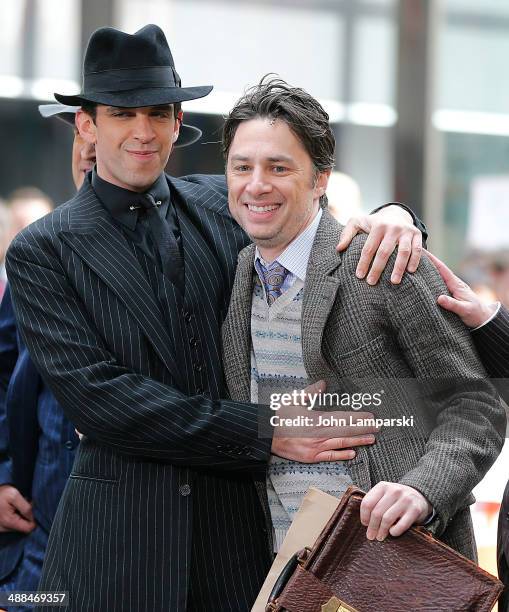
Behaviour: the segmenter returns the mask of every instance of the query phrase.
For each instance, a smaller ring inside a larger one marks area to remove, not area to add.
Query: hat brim
[[[87,101],[110,106],[116,106],[126,108],[130,108],[151,106],[181,102],[202,98],[209,94],[212,90],[214,86],[198,86],[196,87],[169,87],[147,88],[132,90],[112,92],[92,92],[70,96],[55,93],[54,96],[60,103],[75,106],[80,106]]]
[[[75,116],[78,109],[79,111],[79,106],[68,106],[60,104],[45,104],[37,106],[42,117],[46,118],[53,117],[57,118],[74,127],[75,125]]]
[[[202,136],[202,132],[199,128],[185,124],[181,124],[179,132],[179,136],[177,140],[174,145],[175,148],[184,147],[193,144],[199,140]]]

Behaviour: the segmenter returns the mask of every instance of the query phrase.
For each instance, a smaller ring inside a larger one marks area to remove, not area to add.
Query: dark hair
[[[236,131],[240,123],[256,118],[280,119],[286,122],[289,127],[304,146],[312,161],[316,173],[332,169],[334,165],[335,139],[329,123],[329,116],[317,100],[304,90],[300,88],[292,87],[280,78],[270,78],[270,74],[264,76],[257,86],[249,88],[237,102],[226,118],[223,130],[222,148],[224,157],[226,161]]]
[[[84,100],[81,106],[82,111],[86,112],[95,122],[97,114],[97,109],[98,103]],[[174,117],[177,118],[178,114],[181,110],[181,102],[173,103]]]

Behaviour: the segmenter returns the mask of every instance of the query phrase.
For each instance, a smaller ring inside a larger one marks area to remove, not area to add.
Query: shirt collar
[[[103,205],[115,219],[130,230],[134,230],[136,226],[140,210],[139,198],[142,194],[125,189],[115,185],[103,179],[97,173],[95,166],[91,174],[91,184],[95,193]],[[160,209],[165,217],[170,200],[170,188],[163,172],[156,180],[151,187],[144,192],[151,194],[156,202],[161,202]]]
[[[320,208],[314,219],[307,228],[292,241],[275,261],[286,268],[292,274],[304,282],[306,277],[306,271],[313,244],[322,215],[322,209]],[[267,269],[270,269],[272,264],[265,262],[260,253],[256,246],[255,255],[255,263],[258,259]]]

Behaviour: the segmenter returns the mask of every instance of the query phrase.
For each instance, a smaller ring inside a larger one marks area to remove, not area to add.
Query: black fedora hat
[[[83,83],[81,93],[72,96],[55,93],[55,98],[64,105],[79,106],[87,101],[112,106],[129,108],[181,102],[200,98],[210,94],[213,86],[182,87],[167,40],[162,30],[157,25],[149,24],[132,35],[107,27],[96,30],[90,38],[85,55],[83,71]],[[178,141],[179,147],[196,141],[201,135],[200,130],[191,126],[182,125]]]

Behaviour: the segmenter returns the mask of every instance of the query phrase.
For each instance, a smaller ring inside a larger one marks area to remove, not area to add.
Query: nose
[[[253,197],[258,197],[271,191],[272,191],[272,186],[265,173],[263,169],[259,168],[255,168],[249,177],[249,181],[246,187],[247,192]]]
[[[147,115],[142,113],[138,113],[135,118],[133,128],[133,137],[138,140],[145,143],[150,142],[155,136],[151,121],[151,118]]]

